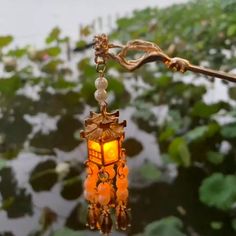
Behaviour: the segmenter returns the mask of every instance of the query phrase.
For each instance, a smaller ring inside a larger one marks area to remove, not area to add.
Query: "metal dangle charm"
[[[104,75],[106,60],[105,54],[95,54],[95,61],[97,65],[97,69],[99,76],[95,81],[96,90],[94,95],[100,106],[100,113],[90,112],[90,117],[85,120],[85,127],[84,131],[81,131],[81,137],[87,140],[88,159],[85,163],[86,167],[86,178],[84,182],[84,198],[88,201],[87,226],[92,230],[100,230],[101,233],[108,236],[112,229],[113,223],[111,215],[114,211],[116,220],[116,228],[122,230],[126,230],[130,223],[129,211],[127,207],[128,199],[128,167],[126,163],[126,159],[125,150],[121,147],[125,136],[124,127],[126,127],[126,121],[119,122],[119,111],[111,113],[107,112],[107,102],[106,104],[108,82]],[[100,41],[95,42],[95,48],[96,52],[104,46]]]

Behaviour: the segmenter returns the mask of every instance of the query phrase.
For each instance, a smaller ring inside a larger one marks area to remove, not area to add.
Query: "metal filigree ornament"
[[[95,81],[95,86],[97,89],[94,94],[95,98],[98,102],[100,106],[100,113],[90,112],[90,117],[85,120],[85,130],[81,132],[81,137],[87,140],[88,158],[86,162],[86,171],[87,175],[84,184],[84,195],[88,203],[87,226],[92,230],[98,229],[102,234],[107,235],[111,232],[113,223],[111,215],[113,211],[115,212],[116,224],[117,229],[126,230],[129,225],[129,215],[127,206],[128,198],[128,168],[126,161],[125,149],[122,148],[122,144],[125,135],[124,128],[126,125],[126,121],[119,122],[119,111],[111,113],[107,112],[107,102],[106,104],[108,82],[104,75],[106,67],[107,53],[109,49],[108,40],[106,35],[95,36],[95,42],[94,46],[95,50],[95,58],[96,68],[99,76]]]

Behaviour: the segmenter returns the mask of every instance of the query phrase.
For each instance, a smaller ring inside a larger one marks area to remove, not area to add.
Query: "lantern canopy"
[[[88,153],[88,159],[92,162],[104,166],[110,165],[116,163],[120,158],[122,154],[122,150],[121,146],[124,138],[124,128],[126,125],[126,121],[119,123],[119,111],[114,112],[109,114],[105,109],[102,113],[98,113],[90,112],[90,116],[85,122],[85,130],[81,132],[81,137],[87,139]]]

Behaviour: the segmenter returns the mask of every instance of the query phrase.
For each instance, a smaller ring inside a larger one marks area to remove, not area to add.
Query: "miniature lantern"
[[[85,122],[86,127],[85,130],[81,132],[81,137],[85,138],[87,139],[88,155],[88,159],[92,162],[100,166],[107,166],[118,162],[121,156],[121,145],[124,138],[124,130],[123,130],[126,125],[126,121],[121,122],[123,123],[118,123],[119,111],[113,113],[109,113],[105,112],[104,114],[98,114],[91,112],[90,117]]]
[[[106,106],[104,106],[101,113],[90,112],[90,116],[85,122],[85,130],[81,132],[81,137],[87,139],[88,157],[88,161],[86,162],[87,172],[87,176],[84,185],[84,195],[89,203],[87,221],[90,229],[98,229],[105,235],[109,234],[112,228],[112,220],[110,214],[110,208],[116,208],[116,224],[118,229],[126,230],[129,224],[129,219],[127,206],[128,194],[128,168],[126,164],[125,150],[121,146],[124,136],[124,128],[126,125],[126,121],[119,123],[119,112],[109,113],[106,112]]]
[[[99,73],[99,77],[95,80],[95,86],[97,89],[94,95],[100,106],[100,113],[90,112],[90,117],[85,122],[85,130],[81,132],[81,137],[87,139],[88,159],[86,162],[86,171],[87,175],[84,184],[84,195],[89,204],[88,206],[87,225],[91,230],[99,229],[103,235],[107,235],[111,232],[112,226],[111,209],[115,207],[116,223],[117,229],[126,230],[129,225],[129,216],[127,207],[128,197],[128,168],[126,164],[126,160],[125,151],[122,147],[122,143],[124,138],[124,128],[126,125],[126,121],[119,123],[119,112],[108,113],[106,100],[107,96],[106,89],[108,85],[108,81],[104,77],[104,72],[106,68],[106,55],[108,48],[108,39],[106,35],[95,36],[95,62],[97,65],[97,72]]]

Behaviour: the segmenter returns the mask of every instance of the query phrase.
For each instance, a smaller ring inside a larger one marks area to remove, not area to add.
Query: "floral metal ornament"
[[[143,66],[144,64],[152,62],[160,62],[165,64],[167,68],[184,73],[184,72],[189,71],[202,74],[209,76],[218,78],[233,82],[236,82],[236,75],[203,67],[201,66],[191,64],[188,60],[178,57],[171,58],[165,53],[162,50],[158,45],[152,42],[137,39],[130,41],[123,45],[121,44],[115,44],[108,41],[107,35],[100,35],[102,36],[97,36],[96,40],[100,43],[99,50],[96,51],[97,55],[101,55],[107,60],[113,60],[129,71],[133,71]],[[137,52],[141,55],[137,58],[133,59],[128,58],[127,56],[129,52],[133,53]],[[116,51],[114,50],[119,49]]]
[[[87,140],[88,159],[86,162],[86,178],[84,182],[84,196],[88,202],[87,225],[92,231],[98,229],[102,234],[107,235],[111,232],[113,223],[111,215],[114,208],[117,229],[126,230],[129,225],[129,211],[127,207],[128,199],[128,167],[126,163],[125,149],[121,147],[125,136],[124,127],[126,127],[126,121],[119,122],[119,111],[111,113],[107,112],[107,105],[106,101],[107,95],[106,89],[108,85],[108,82],[104,76],[104,74],[106,67],[108,39],[105,35],[95,36],[95,62],[97,66],[97,71],[99,75],[95,82],[95,86],[97,89],[95,92],[95,98],[98,102],[100,106],[100,113],[90,112],[90,117],[85,120],[85,129],[81,133],[81,137]]]

